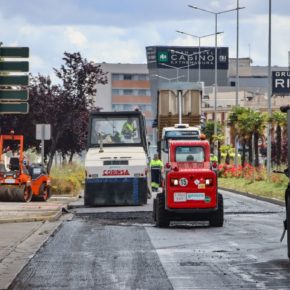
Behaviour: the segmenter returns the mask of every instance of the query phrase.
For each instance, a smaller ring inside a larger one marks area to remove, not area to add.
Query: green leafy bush
[[[75,196],[79,194],[82,189],[83,184],[85,177],[85,170],[83,166],[76,164],[70,164],[63,166],[53,167],[50,174],[52,182],[52,194],[55,195],[71,195]]]

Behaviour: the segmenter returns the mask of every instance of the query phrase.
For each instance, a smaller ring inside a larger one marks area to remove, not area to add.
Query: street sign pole
[[[36,140],[41,140],[41,162],[44,166],[44,146],[45,140],[50,140],[51,138],[51,125],[49,124],[37,124],[36,127]]]
[[[42,133],[41,144],[41,164],[44,165],[44,141],[45,127],[43,126],[41,126]]]

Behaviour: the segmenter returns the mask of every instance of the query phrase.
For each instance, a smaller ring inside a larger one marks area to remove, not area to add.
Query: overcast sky
[[[7,46],[30,46],[30,71],[34,74],[52,74],[52,67],[58,68],[62,62],[63,52],[78,52],[90,61],[116,63],[146,63],[145,47],[153,45],[198,45],[198,40],[178,34],[175,30],[180,30],[200,36],[213,33],[215,29],[214,16],[208,13],[189,8],[187,4],[214,11],[221,11],[237,7],[237,0],[139,0],[0,0],[0,40]],[[251,57],[254,65],[268,65],[268,16],[269,0],[240,0],[240,6],[247,7],[240,11],[240,57]],[[288,66],[288,50],[290,50],[290,0],[273,0],[272,5],[272,65]],[[222,35],[218,36],[218,46],[229,46],[229,57],[236,57],[236,11],[218,16],[218,31],[224,31]],[[209,46],[214,46],[214,37],[202,39],[202,45]]]

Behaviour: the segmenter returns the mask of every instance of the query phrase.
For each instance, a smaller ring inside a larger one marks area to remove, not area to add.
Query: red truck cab
[[[217,175],[212,169],[210,159],[210,146],[208,141],[179,141],[169,141],[169,163],[165,165],[166,169],[163,191],[157,195],[154,200],[153,215],[156,225],[161,227],[170,225],[170,221],[177,220],[208,220],[211,226],[223,226],[223,199],[222,195],[218,193],[217,180]]]

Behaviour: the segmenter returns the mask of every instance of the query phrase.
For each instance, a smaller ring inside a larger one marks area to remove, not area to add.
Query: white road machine
[[[91,113],[89,121],[88,149],[85,162],[86,173],[84,197],[85,206],[129,205],[142,205],[147,203],[147,196],[149,188],[147,179],[148,167],[148,154],[146,138],[145,119],[140,111],[126,111],[121,112],[97,112]]]

